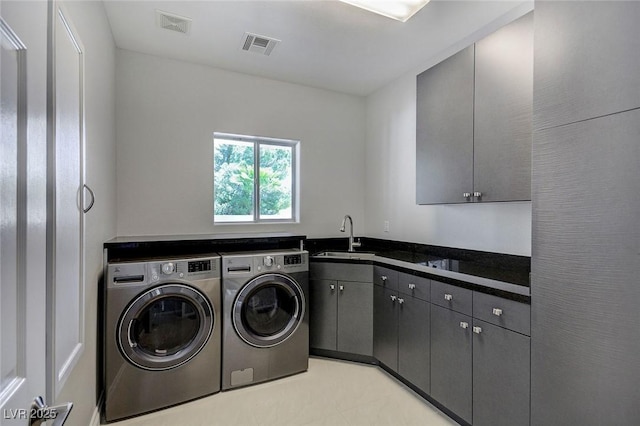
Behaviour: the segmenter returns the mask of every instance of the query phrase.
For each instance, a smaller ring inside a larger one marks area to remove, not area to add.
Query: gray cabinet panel
[[[346,282],[338,281],[337,349],[338,351],[371,356],[373,352],[373,286],[371,282]]]
[[[510,329],[526,335],[530,335],[530,305],[479,292],[474,292],[473,297],[473,317]]]
[[[337,288],[337,281],[331,280],[311,280],[309,288],[310,292],[310,347],[319,349],[336,350],[337,346],[337,300],[336,296]]]
[[[422,73],[417,78],[417,113],[416,166],[416,204],[458,203],[466,202],[463,193],[473,191],[473,146],[474,46],[472,45]]]
[[[431,303],[463,313],[471,316],[473,309],[473,291],[463,288],[433,280],[431,282]]]
[[[431,305],[431,396],[470,424],[472,420],[472,322],[471,317],[439,306]],[[465,328],[461,327],[461,323],[465,323],[469,326]]]
[[[379,266],[374,266],[373,279],[374,284],[394,291],[394,292],[398,290],[398,273],[397,271]]]
[[[398,366],[397,362],[398,358],[398,307],[396,292],[384,288],[380,286],[374,286],[374,338],[373,353],[374,357],[391,369],[397,371]]]
[[[399,292],[427,301],[430,301],[430,290],[431,284],[429,279],[405,273],[399,273],[398,280],[398,288]]]
[[[398,334],[398,373],[403,377],[426,393],[430,393],[430,304],[422,300],[410,296],[405,298],[401,293],[400,297],[405,301],[399,305]]]
[[[373,266],[371,265],[341,263],[313,262],[310,265],[310,279],[322,279],[347,281],[366,282],[370,282],[372,276]]]
[[[640,387],[637,382],[640,375],[640,287],[639,283],[640,219],[640,109],[536,132],[534,136],[533,164],[532,295],[532,425],[567,425],[637,424],[640,417]],[[613,12],[602,11],[598,14],[608,31],[617,32],[618,20],[603,19]],[[587,20],[584,26],[601,35],[600,21]],[[620,37],[620,49],[631,41]],[[588,11],[596,11],[588,3],[581,3]],[[602,78],[596,68],[593,77]],[[617,4],[611,11],[620,10]],[[619,25],[625,26],[626,18]]]
[[[475,52],[475,95],[473,156],[474,190],[482,193],[481,201],[504,201],[531,200],[531,149],[532,127],[533,77],[533,11],[497,31],[476,43]]]
[[[536,3],[535,18],[535,79],[536,95],[534,101],[534,129],[543,129],[640,107],[640,57],[637,53],[640,48],[638,26],[640,19],[640,3],[633,1],[591,1],[569,2],[541,1]]]
[[[473,426],[529,426],[530,398],[530,338],[521,334],[501,328],[479,320],[474,320],[474,327],[481,327],[481,333],[473,333]]]

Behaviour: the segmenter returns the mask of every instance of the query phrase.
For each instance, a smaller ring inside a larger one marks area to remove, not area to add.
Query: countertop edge
[[[377,255],[370,259],[348,259],[316,257],[312,255],[309,260],[316,262],[326,263],[370,264],[384,266],[394,266],[405,270],[418,272],[427,277],[442,278],[453,281],[455,286],[457,282],[462,283],[470,284],[472,289],[476,289],[484,292],[491,293],[490,291],[483,291],[483,289],[490,289],[508,295],[520,296],[516,298],[524,302],[530,303],[530,288],[523,286],[481,277],[456,272],[433,268],[404,261],[397,260]],[[475,286],[480,288],[473,288]]]

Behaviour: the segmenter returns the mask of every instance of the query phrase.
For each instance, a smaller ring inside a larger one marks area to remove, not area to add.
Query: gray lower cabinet
[[[398,320],[397,298],[398,280],[398,272],[384,267],[375,266],[373,271],[374,293],[374,321],[373,330],[374,334],[373,345],[373,354],[376,359],[394,371],[397,371],[397,342]]]
[[[431,305],[431,396],[439,402],[468,423],[472,423],[472,361],[472,317],[437,305]]]
[[[389,368],[397,372],[398,368],[398,313],[397,292],[392,290],[386,289],[380,286],[375,286],[374,291],[374,338],[373,353],[375,358]]]
[[[430,393],[430,315],[431,307],[429,303],[411,296],[399,295],[398,333],[398,368],[397,372],[411,383],[426,393]]]
[[[422,297],[428,297],[430,280],[422,278],[416,278],[406,274],[382,268],[378,268],[376,272],[378,276],[385,276],[385,280],[373,280],[379,283],[374,289],[374,356],[380,362],[423,391],[428,393],[430,388],[430,303],[411,294],[417,294]],[[400,290],[394,290],[404,283],[412,287],[400,286]]]
[[[530,410],[530,337],[474,318],[473,323],[473,426],[529,426]]]
[[[330,350],[337,350],[337,296],[336,292],[337,284],[337,280],[310,280],[310,347],[319,349]]]
[[[338,281],[337,307],[337,351],[371,356],[373,344],[373,330],[372,326],[373,312],[373,286],[371,282],[352,282]]]
[[[310,348],[336,351],[367,356],[373,356],[373,285],[371,281],[372,265],[359,265],[320,263],[316,264],[312,263],[310,269]]]

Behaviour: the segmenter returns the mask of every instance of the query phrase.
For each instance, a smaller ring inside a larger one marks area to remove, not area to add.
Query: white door
[[[0,117],[0,308],[0,425],[27,425],[33,397],[45,394],[46,378],[46,284],[46,129],[47,3],[42,1],[26,2],[0,0]]]

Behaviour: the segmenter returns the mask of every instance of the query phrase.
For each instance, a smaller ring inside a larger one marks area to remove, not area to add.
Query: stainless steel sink
[[[324,251],[313,255],[312,257],[328,258],[343,259],[372,259],[375,255],[375,253],[363,252],[357,252],[335,251]]]

